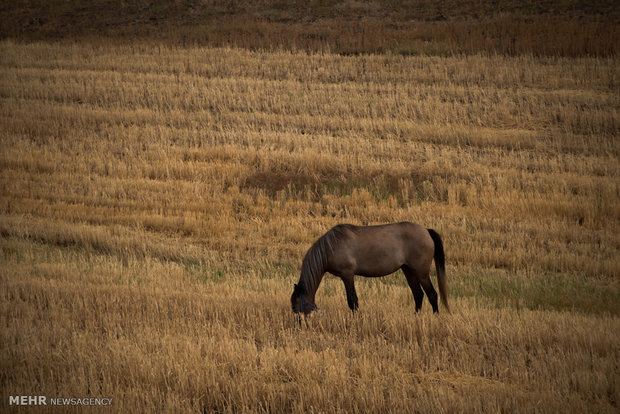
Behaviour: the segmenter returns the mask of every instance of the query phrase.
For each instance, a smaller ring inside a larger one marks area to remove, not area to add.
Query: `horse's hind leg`
[[[423,301],[424,293],[418,279],[417,275],[411,269],[404,265],[402,269],[406,277],[409,286],[412,292],[414,298],[415,304],[415,308],[416,312],[419,312],[422,306]]]
[[[434,313],[438,313],[438,296],[432,284],[430,277],[430,273],[426,273],[423,277],[420,278],[420,283],[430,302]]]
[[[342,277],[345,286],[348,306],[352,311],[356,311],[359,307],[358,303],[358,299],[355,288],[354,281],[354,276],[352,275],[350,276],[346,276]]]

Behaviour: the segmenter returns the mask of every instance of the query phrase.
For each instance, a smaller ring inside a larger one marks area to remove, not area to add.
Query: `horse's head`
[[[292,309],[294,313],[302,313],[306,315],[319,308],[315,304],[310,302],[306,298],[305,291],[301,285],[295,284],[293,293],[291,297],[291,303]]]

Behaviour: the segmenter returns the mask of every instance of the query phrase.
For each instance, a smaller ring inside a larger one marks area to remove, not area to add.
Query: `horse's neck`
[[[302,273],[300,282],[302,282],[305,289],[305,295],[308,300],[314,303],[316,293],[320,284],[322,279],[325,272],[322,266],[320,268],[314,269],[314,272],[311,272],[310,269],[304,269],[305,273],[302,269]]]
[[[331,252],[336,241],[333,237],[332,231],[317,240],[307,253],[302,266],[301,279],[306,291],[306,296],[308,300],[314,303],[314,298],[324,274],[328,256]]]

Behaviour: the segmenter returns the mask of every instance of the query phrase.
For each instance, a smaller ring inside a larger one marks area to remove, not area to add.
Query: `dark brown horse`
[[[440,295],[443,304],[449,312],[446,293],[445,259],[442,240],[437,232],[412,223],[403,222],[392,224],[369,226],[357,226],[346,224],[337,225],[322,236],[310,247],[303,260],[299,282],[295,285],[291,300],[293,312],[308,314],[317,308],[315,304],[315,295],[324,273],[328,272],[342,279],[346,290],[348,306],[354,311],[358,308],[358,300],[354,283],[354,276],[381,277],[402,269],[413,294],[416,310],[420,311],[425,291],[434,312],[438,312],[437,294],[431,282],[430,271],[432,260],[435,260]]]

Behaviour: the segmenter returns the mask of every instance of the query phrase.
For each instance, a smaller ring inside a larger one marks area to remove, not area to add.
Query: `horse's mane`
[[[347,233],[356,231],[355,227],[345,224],[339,224],[331,229],[322,236],[310,247],[303,260],[300,278],[300,283],[303,293],[316,292],[321,277],[327,264],[328,257],[333,251],[336,245],[343,239],[347,237]]]

